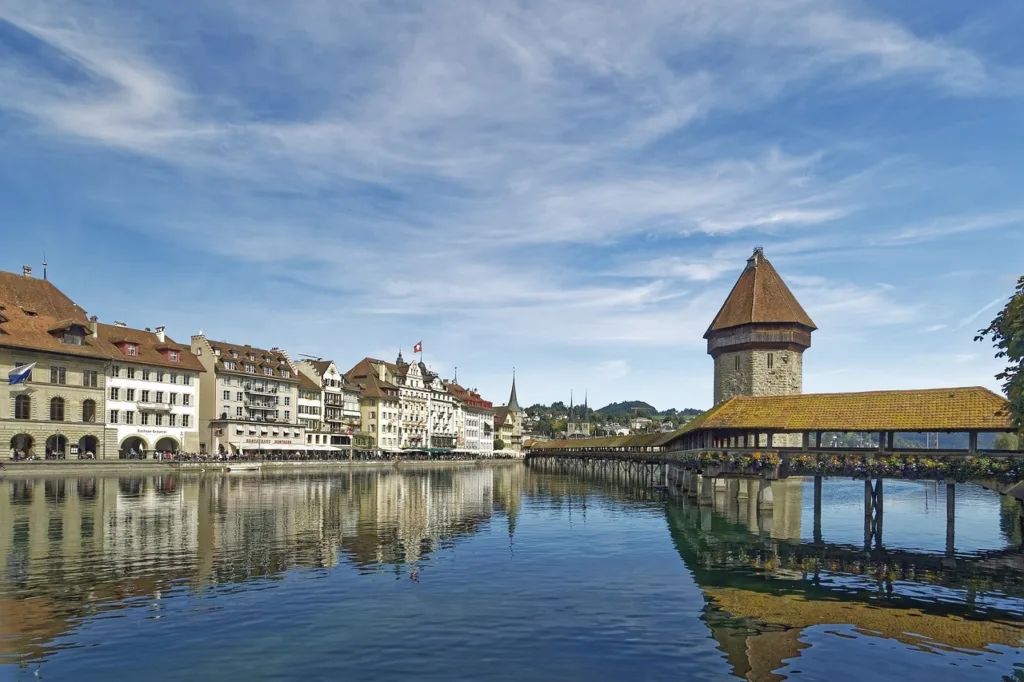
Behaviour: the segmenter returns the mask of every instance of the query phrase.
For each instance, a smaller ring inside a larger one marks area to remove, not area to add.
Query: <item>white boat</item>
[[[242,462],[240,463],[232,463],[226,468],[230,472],[259,471],[262,466],[258,463],[250,463]]]

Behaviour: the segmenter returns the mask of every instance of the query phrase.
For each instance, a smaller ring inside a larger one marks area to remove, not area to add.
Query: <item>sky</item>
[[[864,2],[841,0],[304,0],[289,3],[254,0],[0,0],[0,270],[49,262],[48,277],[91,314],[142,328],[163,325],[180,342],[201,331],[211,338],[334,359],[344,371],[365,356],[390,359],[422,339],[426,364],[504,404],[515,367],[520,403],[549,402],[588,392],[591,407],[618,400],[646,400],[660,409],[711,406],[713,369],[702,335],[756,246],[760,245],[819,327],[805,358],[805,392],[978,385],[998,388],[991,346],[973,341],[1024,272],[1024,43],[1024,5],[1016,0],[891,0]]]

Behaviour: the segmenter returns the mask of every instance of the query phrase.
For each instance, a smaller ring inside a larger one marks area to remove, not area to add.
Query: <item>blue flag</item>
[[[8,373],[8,379],[9,385],[13,385],[25,382],[31,377],[32,370],[36,364],[35,362],[25,365],[12,368]]]

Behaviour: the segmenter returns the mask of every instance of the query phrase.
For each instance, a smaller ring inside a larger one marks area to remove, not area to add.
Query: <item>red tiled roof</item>
[[[817,327],[801,306],[778,273],[758,248],[748,261],[744,270],[703,337],[708,338],[713,332],[743,325],[772,323],[787,324],[800,324],[813,330]]]
[[[186,347],[180,346],[167,336],[162,343],[153,332],[97,322],[97,339],[104,345],[109,357],[123,363],[134,363],[201,372],[205,371],[199,359]],[[129,356],[122,352],[117,344],[132,344],[136,346],[136,356]],[[179,354],[178,362],[170,361],[160,350],[176,350]]]
[[[81,308],[49,281],[7,272],[0,272],[0,307],[4,312],[4,321],[0,323],[0,346],[30,350],[38,350],[70,355],[98,358],[107,358],[109,354],[99,341],[86,334],[81,345],[63,343],[60,335],[55,333],[74,325],[79,325],[88,329],[89,322],[85,310]]]

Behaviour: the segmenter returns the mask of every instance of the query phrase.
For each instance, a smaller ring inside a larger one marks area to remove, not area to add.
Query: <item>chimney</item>
[[[27,265],[23,265],[23,276],[27,277],[31,277],[32,269],[32,267]]]
[[[378,379],[382,382],[386,381],[386,366],[382,363],[377,366],[378,372]]]
[[[92,338],[97,338],[98,334],[98,317],[95,315],[89,318],[89,327],[91,334]]]
[[[165,330],[165,326],[159,326],[155,328],[155,334],[159,342],[163,343],[166,339]]]

